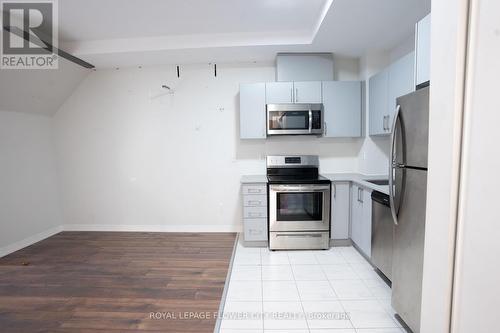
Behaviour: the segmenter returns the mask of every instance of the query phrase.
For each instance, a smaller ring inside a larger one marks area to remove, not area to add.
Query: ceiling
[[[414,32],[414,23],[430,12],[430,0],[224,0],[65,0],[59,2],[59,32],[62,48],[94,64],[97,68],[141,65],[207,62],[272,61],[277,52],[332,52],[346,56],[358,57],[373,49],[390,49]]]

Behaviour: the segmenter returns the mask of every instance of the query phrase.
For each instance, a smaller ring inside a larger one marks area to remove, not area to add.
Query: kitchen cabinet
[[[372,233],[371,224],[371,190],[360,186],[354,183],[351,188],[351,239],[357,246],[367,257],[371,257],[371,231]]]
[[[415,52],[412,52],[395,61],[389,68],[388,87],[388,110],[387,115],[388,117],[389,133],[392,129],[392,125],[396,107],[396,99],[401,96],[405,95],[414,91],[414,66]]]
[[[321,81],[303,81],[301,82],[293,82],[294,90],[294,103],[322,103]]]
[[[369,135],[389,135],[391,132],[392,121],[395,113],[396,103],[396,98],[414,91],[414,61],[415,53],[411,52],[397,60],[389,66],[373,76],[369,80]]]
[[[358,81],[324,81],[322,84],[322,98],[324,109],[324,137],[358,137],[362,136],[362,84]]]
[[[265,101],[267,104],[294,103],[294,91],[293,82],[269,82],[265,84]]]
[[[321,81],[304,81],[302,82],[270,82],[266,83],[266,103],[269,104],[292,103],[321,103],[322,98],[321,91]]]
[[[267,215],[267,183],[253,183],[251,184],[242,184],[242,191],[243,213],[243,234],[245,242],[260,242],[268,240]]]
[[[388,108],[388,85],[389,69],[387,68],[371,77],[370,78],[368,83],[369,95],[369,135],[376,135],[387,134],[388,128],[387,112]]]
[[[250,84],[240,84],[240,139],[266,139],[266,90],[265,83],[252,83]]]
[[[416,43],[415,68],[415,87],[424,83],[430,80],[430,54],[431,40],[430,42],[431,34],[431,13],[421,20],[416,24],[416,37],[415,35]]]
[[[349,239],[349,232],[350,210],[350,182],[332,182],[331,224],[331,238],[337,240],[344,240]]]

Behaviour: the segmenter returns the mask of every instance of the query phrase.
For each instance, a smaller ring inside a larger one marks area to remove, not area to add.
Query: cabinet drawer
[[[245,241],[265,241],[268,239],[267,230],[267,219],[252,219],[248,220],[246,218],[243,222],[244,226],[244,237]]]
[[[244,218],[266,218],[267,216],[267,207],[244,207],[243,212],[243,214]]]
[[[243,205],[246,207],[267,207],[267,196],[265,195],[244,195],[243,198]]]
[[[265,195],[267,192],[267,186],[265,185],[244,185],[242,189],[244,195]]]

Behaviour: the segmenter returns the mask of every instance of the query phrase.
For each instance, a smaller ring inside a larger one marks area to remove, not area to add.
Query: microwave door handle
[[[313,110],[309,109],[309,127],[308,129],[310,134],[312,131],[312,111]]]

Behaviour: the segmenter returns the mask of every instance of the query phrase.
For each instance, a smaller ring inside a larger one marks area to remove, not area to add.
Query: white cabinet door
[[[294,103],[322,103],[321,85],[321,81],[304,81],[302,82],[294,82]]]
[[[294,102],[293,82],[269,82],[265,84],[266,103],[269,104],[290,103]]]
[[[416,71],[415,76],[415,85],[419,85],[426,82],[430,80],[430,54],[431,40],[430,42],[431,34],[431,14],[429,14],[416,24],[416,48],[415,67]]]
[[[363,214],[362,212],[361,233],[361,244],[358,245],[367,257],[371,257],[371,246],[372,224],[372,209],[371,190],[363,187],[361,196],[362,198],[362,208]]]
[[[240,84],[240,139],[262,139],[266,138],[266,116],[265,83],[254,83],[250,84]]]
[[[415,52],[411,52],[391,64],[389,68],[388,84],[388,109],[386,115],[389,119],[389,127],[391,127],[396,107],[396,99],[401,96],[405,95],[414,91],[414,76]],[[391,128],[387,131],[390,132]]]
[[[389,71],[388,68],[376,74],[370,78],[368,83],[369,95],[368,111],[369,115],[369,135],[385,135],[389,134],[388,127],[387,111],[388,107],[387,103],[388,101],[388,83]]]
[[[351,240],[360,248],[362,241],[362,212],[363,214],[362,207],[360,201],[360,187],[354,184],[353,184],[351,188]]]
[[[349,231],[350,209],[350,182],[332,182],[332,196],[331,219],[331,239],[349,239]]]
[[[324,137],[360,137],[362,134],[362,86],[360,81],[324,81],[322,84],[322,97],[324,109]]]

